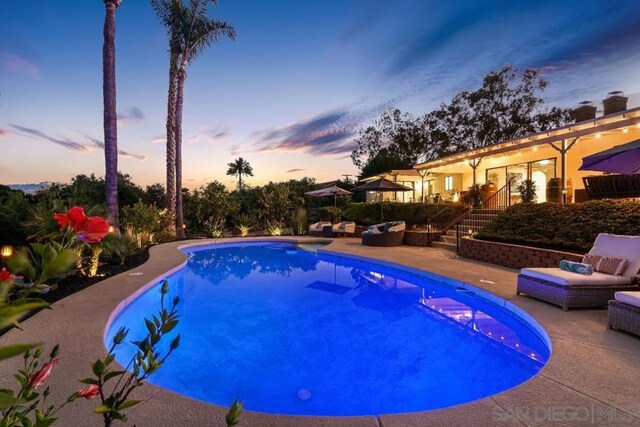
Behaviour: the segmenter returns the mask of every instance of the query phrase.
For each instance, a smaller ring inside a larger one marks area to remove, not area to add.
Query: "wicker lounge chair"
[[[342,235],[346,236],[347,235],[354,234],[356,226],[355,222],[349,221],[343,221],[332,226],[332,231],[334,235]]]
[[[403,242],[406,227],[403,221],[397,222],[389,222],[381,224],[377,224],[369,227],[370,228],[362,233],[362,244],[369,246],[381,246],[386,247],[397,246],[401,246]]]
[[[640,268],[640,236],[620,236],[602,233],[597,238],[588,254],[628,259],[628,264],[622,275],[618,276],[595,272],[591,275],[585,275],[564,271],[557,268],[528,268],[522,269],[517,282],[517,294],[524,294],[560,306],[565,310],[572,308],[601,307],[605,306],[613,299],[616,292],[638,290],[638,285],[632,281]]]
[[[314,223],[310,225],[309,226],[309,234],[312,235],[322,235],[324,227],[332,227],[332,226],[331,222],[325,221],[319,221],[321,222]]]
[[[609,329],[620,329],[640,336],[640,291],[630,292],[616,292],[614,300],[609,301],[608,322]]]

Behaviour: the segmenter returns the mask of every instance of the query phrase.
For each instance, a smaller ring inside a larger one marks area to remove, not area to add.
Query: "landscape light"
[[[9,245],[3,245],[1,251],[1,256],[5,258],[11,257],[12,256],[14,251],[13,246]]]

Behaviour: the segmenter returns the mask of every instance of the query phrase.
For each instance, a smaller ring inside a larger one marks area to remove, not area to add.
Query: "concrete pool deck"
[[[640,425],[640,338],[607,329],[607,313],[606,309],[563,311],[557,307],[515,294],[516,270],[455,257],[449,252],[436,249],[413,247],[380,248],[361,246],[359,239],[337,238],[324,250],[373,258],[424,270],[474,285],[509,301],[528,312],[545,328],[553,343],[553,353],[545,368],[528,382],[499,394],[467,404],[428,412],[367,417],[315,417],[285,416],[248,412],[243,415],[240,426],[357,426],[410,427],[414,426],[595,425]],[[46,384],[52,387],[51,402],[62,402],[72,392],[81,388],[78,379],[90,376],[90,362],[105,355],[103,336],[108,319],[119,304],[149,282],[155,282],[169,271],[182,265],[186,258],[177,248],[194,242],[199,245],[248,239],[209,239],[168,243],[151,248],[151,259],[142,266],[103,281],[54,304],[52,310],[43,311],[24,322],[25,331],[14,330],[0,337],[0,346],[20,342],[45,342],[48,348],[60,342],[60,361]],[[140,426],[223,426],[226,408],[201,402],[146,383],[133,398],[146,399],[129,413],[129,424]],[[58,426],[101,426],[101,418],[90,411],[97,403],[81,399],[61,410]],[[15,387],[13,372],[19,368],[22,358],[2,362],[0,387]],[[251,240],[282,240],[306,242],[328,240],[322,239],[283,237]]]

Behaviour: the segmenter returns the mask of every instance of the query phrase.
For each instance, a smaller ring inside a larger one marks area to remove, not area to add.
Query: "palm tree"
[[[177,91],[177,74],[180,55],[179,37],[181,30],[184,10],[181,0],[151,0],[151,5],[167,30],[169,41],[169,84],[167,106],[166,133],[166,198],[167,214],[170,218],[169,227],[169,232],[175,232],[176,202],[176,165],[175,122]]]
[[[238,190],[241,191],[242,189],[242,175],[253,176],[253,172],[252,168],[248,162],[241,157],[232,162],[233,163],[227,163],[229,167],[227,171],[227,175],[238,176]]]
[[[116,93],[115,46],[115,19],[116,9],[121,5],[121,0],[104,0],[106,11],[104,24],[103,65],[103,100],[104,110],[103,117],[105,164],[105,197],[109,221],[115,230],[119,230],[118,180],[118,161]]]
[[[168,179],[170,174],[170,161],[169,154],[175,153],[174,163],[175,171],[175,209],[176,227],[179,238],[184,236],[182,206],[182,158],[181,154],[182,132],[182,116],[184,100],[184,85],[186,78],[186,66],[208,47],[225,36],[235,40],[235,29],[225,22],[211,19],[206,16],[209,3],[217,7],[217,0],[190,0],[189,6],[185,6],[181,0],[151,0],[154,8],[167,28],[170,38],[170,89],[168,105],[167,136],[167,153]],[[172,90],[175,90],[175,108],[172,110]],[[169,189],[170,185],[169,178],[167,184],[168,191],[167,203],[171,204]],[[175,143],[175,151],[169,147]],[[170,124],[173,129],[173,140],[171,134]],[[173,110],[173,117],[169,118]],[[171,87],[175,83],[175,89]]]

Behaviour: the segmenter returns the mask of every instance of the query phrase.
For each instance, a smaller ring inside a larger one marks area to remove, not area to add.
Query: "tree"
[[[103,65],[103,97],[104,111],[103,115],[104,137],[105,167],[105,197],[109,221],[115,230],[119,230],[118,180],[118,161],[116,93],[115,46],[115,19],[116,9],[121,5],[121,0],[104,0],[106,11],[104,24]]]
[[[366,176],[396,168],[411,168],[421,156],[424,150],[425,131],[422,119],[416,119],[411,114],[403,112],[396,108],[389,108],[370,126],[360,129],[359,134],[355,141],[357,145],[351,155],[353,162],[361,171],[361,176]],[[386,165],[382,160],[393,160],[393,164]]]
[[[181,0],[151,0],[151,5],[167,31],[169,42],[169,84],[167,102],[166,137],[166,197],[165,202],[170,220],[169,231],[175,231],[176,205],[176,144],[175,139],[177,88],[177,76],[180,53],[179,38],[184,18],[182,14]]]
[[[548,111],[543,108],[544,101],[540,94],[549,84],[542,76],[540,70],[526,68],[520,76],[514,65],[506,65],[500,70],[491,72],[484,77],[479,89],[463,91],[454,96],[449,104],[443,104],[437,109],[423,117],[426,131],[425,143],[430,147],[424,152],[430,152],[435,156],[444,156],[471,149],[480,148],[503,141],[516,138],[566,124],[570,121],[570,110],[555,107]]]
[[[243,186],[242,179],[242,175],[253,176],[253,170],[249,163],[241,157],[232,162],[233,163],[228,163],[227,175],[234,176],[238,176],[238,191],[242,191]]]
[[[234,27],[226,22],[212,19],[207,16],[209,2],[217,7],[217,0],[191,0],[188,7],[184,6],[179,0],[174,0],[174,4],[179,5],[180,12],[175,15],[180,18],[179,23],[176,44],[180,57],[179,66],[177,72],[177,77],[175,115],[175,164],[176,186],[176,229],[179,237],[184,237],[182,203],[182,159],[181,153],[182,133],[182,118],[184,99],[184,86],[186,78],[186,70],[187,64],[191,63],[210,46],[225,36],[234,41],[236,34]]]

